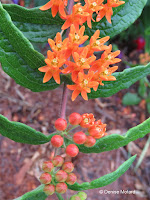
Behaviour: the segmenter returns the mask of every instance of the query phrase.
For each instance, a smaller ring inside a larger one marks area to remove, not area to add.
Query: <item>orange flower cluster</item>
[[[88,100],[87,93],[90,93],[92,87],[96,91],[99,85],[105,85],[101,82],[106,81],[113,81],[117,79],[111,74],[119,68],[116,66],[111,67],[110,65],[112,65],[121,61],[119,58],[115,58],[120,54],[120,51],[112,52],[112,45],[108,46],[104,44],[109,40],[109,36],[99,39],[100,32],[98,29],[91,38],[88,45],[84,47],[79,46],[84,43],[88,38],[84,33],[85,27],[83,26],[78,30],[76,30],[74,25],[71,25],[69,37],[62,41],[61,34],[57,33],[55,40],[49,39],[48,41],[52,51],[49,50],[47,53],[47,57],[45,60],[46,66],[40,67],[38,71],[45,72],[45,75],[43,81],[44,83],[49,81],[53,77],[56,82],[60,85],[60,73],[66,74],[70,74],[72,80],[74,84],[66,86],[71,90],[73,90],[72,97],[73,102],[79,94],[86,100]],[[97,61],[96,56],[92,53],[100,51],[104,51],[101,56]],[[67,59],[70,57],[70,60]]]
[[[66,9],[67,3],[68,5],[68,0],[51,0],[45,5],[40,8],[42,10],[47,10],[51,8],[52,14],[52,15],[54,18],[59,11],[59,13],[61,18],[65,20],[66,20],[62,28],[64,30],[68,28],[73,24],[77,30],[79,29],[79,25],[83,26],[81,25],[87,21],[87,24],[90,29],[92,27],[91,23],[91,19],[92,21],[96,21],[93,18],[93,13],[97,13],[97,17],[96,19],[97,23],[99,21],[105,16],[109,23],[111,23],[111,17],[113,14],[113,7],[117,7],[125,3],[124,1],[116,0],[107,0],[107,3],[104,4],[104,0],[83,0],[85,1],[85,5],[81,6],[83,5],[80,3],[78,3],[73,6],[72,13],[70,14],[67,13]],[[73,0],[76,2],[79,0]]]

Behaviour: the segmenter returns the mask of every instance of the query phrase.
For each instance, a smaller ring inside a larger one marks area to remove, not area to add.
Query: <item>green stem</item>
[[[64,200],[64,199],[61,194],[60,194],[56,192],[56,194],[59,200]]]

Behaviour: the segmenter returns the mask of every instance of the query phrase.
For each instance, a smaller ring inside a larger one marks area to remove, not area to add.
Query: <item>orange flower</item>
[[[104,43],[106,43],[109,39],[111,37],[107,36],[103,38],[99,39],[98,40],[100,33],[100,32],[98,29],[91,38],[90,40],[89,47],[89,51],[88,56],[94,53],[94,51],[103,51],[109,48],[108,46],[104,45]]]
[[[64,30],[68,28],[73,24],[74,25],[76,30],[79,30],[79,25],[82,25],[83,24],[82,19],[84,17],[86,17],[90,14],[86,12],[85,13],[86,8],[86,4],[85,6],[81,6],[81,3],[78,3],[74,5],[72,10],[72,14],[65,17],[63,17],[61,18],[66,20],[62,27],[63,31]]]
[[[106,5],[105,3],[103,6],[103,7],[99,12],[96,19],[97,23],[99,21],[105,16],[108,22],[111,23],[111,17],[113,14],[112,6],[113,7],[117,7],[125,3],[124,1],[114,0],[108,0]]]
[[[91,57],[87,58],[88,48],[89,47],[85,47],[85,49],[84,47],[80,55],[76,52],[73,53],[73,56],[74,62],[68,61],[66,64],[69,66],[62,71],[64,73],[72,73],[72,80],[75,81],[76,81],[78,73],[81,72],[83,72],[84,69],[88,69],[90,68],[90,64],[97,58],[93,55]]]
[[[86,113],[82,115],[82,120],[80,124],[81,127],[85,128],[89,128],[93,126],[95,121],[94,115],[91,113],[90,114]]]
[[[100,59],[99,59],[94,62],[93,63],[91,69],[90,67],[90,71],[94,71],[94,72],[103,70],[103,68],[104,68],[112,64],[113,64],[117,63],[121,61],[121,59],[117,58],[116,58],[120,53],[120,51],[118,50],[114,52],[111,52],[112,48],[112,45],[109,45],[107,50],[105,50],[103,54],[102,54]]]
[[[45,11],[43,10],[47,10],[51,8],[52,15],[54,18],[59,10],[60,15],[64,17],[66,17],[65,9],[65,5],[67,2],[66,0],[62,1],[64,0],[50,0],[48,3],[41,7],[40,6],[40,10]]]
[[[104,124],[100,121],[102,120],[97,120],[99,121],[95,121],[93,126],[90,127],[88,131],[89,131],[89,134],[96,139],[98,139],[106,135],[105,130],[106,132],[106,124]]]
[[[96,81],[101,85],[105,85],[101,82],[104,81],[115,81],[116,79],[113,75],[112,77],[112,73],[116,71],[118,68],[118,66],[114,66],[114,67],[107,68],[101,67],[98,72],[95,73],[92,80]],[[98,87],[99,86],[95,86],[93,89],[96,91],[97,91]]]
[[[56,82],[56,83],[60,84],[60,75],[61,69],[59,68],[63,66],[62,65],[66,62],[66,59],[63,59],[61,55],[58,58],[55,52],[51,52],[50,49],[47,53],[48,58],[44,60],[46,61],[44,62],[48,65],[38,68],[39,71],[44,72],[45,72],[45,77],[44,75],[43,83],[47,82],[53,77]]]
[[[60,33],[58,32],[56,35],[55,41],[51,39],[48,39],[48,42],[50,46],[53,51],[53,52],[60,53],[65,53],[66,52],[68,48],[68,45],[69,39],[67,38],[66,37],[62,43],[62,38]]]
[[[75,81],[75,85],[67,85],[67,86],[70,90],[74,90],[72,94],[72,100],[73,102],[80,93],[81,93],[81,95],[85,100],[89,100],[88,99],[87,93],[90,93],[91,91],[90,87],[91,88],[96,87],[98,84],[98,82],[94,81],[92,81],[93,75],[94,77],[94,72],[89,72],[87,75],[81,72],[79,72],[78,77],[79,78]]]
[[[117,7],[125,3],[125,1],[115,0],[107,0],[107,2],[108,6],[115,7]]]
[[[89,16],[88,16],[83,19],[83,24],[86,20],[87,22],[87,24],[89,28],[92,28],[91,22],[92,21],[90,20],[95,21],[92,16],[94,12],[96,12],[100,11],[103,7],[101,6],[103,1],[105,0],[85,0],[86,6],[87,6],[86,11],[87,12],[89,13]]]
[[[76,30],[74,25],[72,24],[70,28],[69,39],[70,44],[68,48],[69,53],[70,52],[75,51],[77,50],[79,45],[83,44],[89,37],[90,36],[85,35],[84,37],[85,26],[82,26],[78,31]]]
[[[101,60],[103,61],[107,63],[108,63],[108,65],[117,63],[121,61],[121,59],[117,58],[116,57],[120,54],[120,50],[114,51],[116,52],[111,52],[112,50],[112,46],[111,43],[108,47],[108,50],[107,48],[103,54],[102,53]]]

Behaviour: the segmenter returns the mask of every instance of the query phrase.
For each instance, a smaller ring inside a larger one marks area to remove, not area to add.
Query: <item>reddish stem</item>
[[[64,85],[62,99],[61,113],[61,118],[65,119],[66,109],[67,102],[68,96],[68,87],[67,89],[65,82]]]
[[[66,83],[64,83],[64,85],[62,99],[61,114],[61,118],[65,119],[66,109],[67,101],[68,97],[67,99],[68,95],[68,88],[66,87]],[[74,4],[74,0],[70,0],[69,2],[68,9],[68,14],[70,15]],[[69,33],[69,28],[66,33],[66,37],[68,37]]]

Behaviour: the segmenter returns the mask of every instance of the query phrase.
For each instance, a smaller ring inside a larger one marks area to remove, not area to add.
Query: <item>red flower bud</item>
[[[75,174],[74,173],[70,173],[68,176],[67,180],[66,181],[67,184],[73,185],[77,180],[77,178]]]
[[[55,121],[55,126],[56,130],[63,131],[67,128],[67,121],[65,119],[59,118]]]
[[[64,193],[67,191],[67,187],[66,183],[58,183],[56,186],[56,192],[63,194]]]
[[[78,147],[74,144],[71,144],[67,146],[66,149],[66,154],[71,157],[75,157],[79,152],[79,151]]]
[[[75,133],[73,137],[73,141],[78,144],[84,144],[86,140],[86,136],[87,138],[86,134],[81,131],[76,133]]]
[[[75,125],[79,125],[82,119],[81,115],[77,113],[73,113],[69,116],[69,120],[70,124]]]
[[[51,183],[52,178],[50,174],[48,173],[43,173],[40,177],[40,182],[43,184],[47,184]]]
[[[61,167],[64,162],[64,158],[58,155],[55,157],[54,157],[52,161],[55,167]]]
[[[64,138],[59,135],[54,135],[51,139],[51,143],[53,146],[58,148],[62,146],[63,145],[63,141],[65,141],[62,139]]]
[[[94,138],[91,136],[87,136],[86,142],[83,144],[87,147],[90,147],[94,146],[96,142],[95,138]]]
[[[62,168],[65,172],[70,173],[74,170],[74,166],[72,162],[65,162],[62,167]]]
[[[77,195],[82,199],[80,200],[84,199],[83,200],[87,199],[87,194],[84,192],[78,192],[78,194]]]
[[[48,184],[47,186],[46,184],[43,191],[48,195],[50,195],[54,194],[55,190],[55,186],[51,184]]]
[[[67,179],[68,175],[65,171],[61,170],[60,170],[56,173],[55,177],[58,182],[65,182]]]
[[[51,172],[53,170],[54,166],[52,162],[50,161],[45,161],[42,166],[43,171],[47,172]]]

